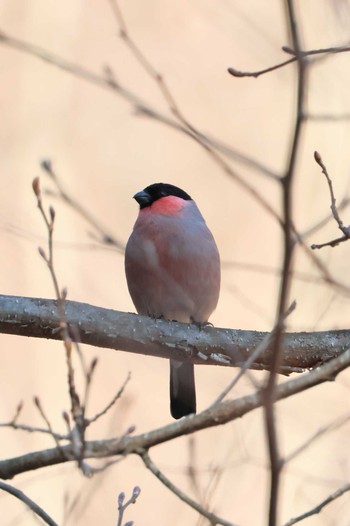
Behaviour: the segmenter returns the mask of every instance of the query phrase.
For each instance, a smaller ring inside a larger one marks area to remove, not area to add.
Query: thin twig
[[[276,385],[279,367],[281,362],[284,329],[283,316],[287,306],[290,284],[290,274],[295,241],[292,214],[292,188],[301,137],[302,127],[305,118],[306,68],[306,60],[302,53],[293,0],[285,0],[286,16],[291,35],[297,66],[297,91],[296,118],[287,168],[281,184],[283,213],[284,237],[283,260],[282,268],[283,272],[280,287],[272,362],[272,366],[264,392],[264,411],[270,468],[269,526],[276,526],[277,522],[279,493],[280,489],[280,476],[283,465],[283,461],[280,455],[275,415]]]
[[[313,121],[326,121],[337,122],[350,120],[350,114],[348,113],[334,114],[316,114],[308,113],[307,116],[308,120]]]
[[[208,508],[210,503],[214,496],[215,492],[218,488],[220,482],[227,468],[229,457],[231,453],[230,449],[227,449],[225,453],[223,461],[218,465],[210,466],[208,467],[209,475],[207,483],[204,489],[203,495],[201,503],[202,503],[203,507]],[[199,517],[198,526],[201,524],[205,524],[205,517]]]
[[[350,226],[345,226],[339,215],[338,209],[336,205],[336,201],[333,189],[332,179],[330,178],[326,167],[319,153],[315,150],[314,155],[315,160],[322,170],[322,173],[325,175],[329,189],[331,200],[331,209],[333,217],[337,224],[343,235],[339,238],[320,244],[315,244],[311,245],[311,249],[319,249],[328,246],[334,247],[345,241],[347,241],[350,237]]]
[[[119,26],[120,35],[133,54],[147,74],[152,78],[159,88],[172,113],[186,132],[197,142],[199,143],[225,173],[234,179],[236,183],[243,187],[245,191],[254,197],[266,211],[274,217],[280,226],[284,229],[284,223],[278,214],[255,188],[232,169],[230,165],[219,155],[218,150],[212,143],[208,143],[207,136],[203,134],[184,116],[177,103],[169,87],[163,77],[132,39],[123,15],[117,0],[109,0],[113,10],[114,15]],[[323,282],[329,285],[336,287],[338,291],[348,294],[350,292],[348,288],[330,275],[329,271],[325,267],[305,244],[301,238],[292,222],[290,226],[296,239],[306,254],[312,261],[323,277]],[[323,50],[313,50],[307,53],[314,54],[318,54]],[[273,177],[276,181],[283,182],[279,176],[275,174]],[[335,52],[336,48],[329,48],[323,52]],[[289,48],[285,50],[294,55],[297,53]],[[294,62],[297,57],[293,57]],[[302,118],[306,118],[305,113]]]
[[[179,498],[188,505],[192,508],[196,510],[199,514],[207,518],[213,526],[217,524],[224,526],[236,526],[231,522],[227,521],[210,512],[206,510],[171,482],[159,469],[154,463],[151,459],[147,450],[140,452],[140,456],[143,461],[145,465],[156,477],[163,484]]]
[[[250,356],[242,366],[239,372],[235,377],[222,392],[217,398],[209,407],[214,407],[218,403],[222,401],[238,382],[239,380],[244,374],[250,368],[253,363],[257,361],[261,354],[265,352],[271,345],[274,339],[277,328],[276,325],[271,332],[266,334],[266,335],[261,342]],[[296,303],[293,302],[285,314],[284,319],[292,313],[296,307]],[[254,381],[253,377],[250,377],[251,381],[258,389],[259,387]]]
[[[232,76],[240,78],[245,77],[252,77],[256,78],[261,75],[266,74],[295,62],[302,59],[304,60],[308,57],[317,55],[330,54],[334,54],[346,52],[350,51],[350,46],[345,46],[333,47],[307,51],[294,50],[285,46],[281,49],[284,51],[294,55],[293,57],[287,60],[277,64],[264,69],[251,72],[244,72],[232,67],[228,68],[228,71]]]
[[[243,155],[217,140],[212,138],[197,130],[197,133],[192,134],[189,129],[184,126],[179,126],[179,123],[175,120],[170,119],[153,108],[133,92],[123,86],[109,75],[102,76],[79,65],[68,61],[59,56],[49,52],[45,49],[9,35],[3,31],[0,31],[0,43],[11,48],[35,57],[50,65],[55,67],[97,86],[108,90],[130,102],[137,112],[151,117],[176,129],[185,133],[197,141],[197,136],[202,140],[203,146],[207,145],[209,150],[211,148],[223,153],[227,157],[232,158],[249,165],[255,170],[276,180],[280,180],[279,176],[258,162]],[[302,244],[302,247],[305,251],[308,257],[311,257],[313,262],[320,273],[324,282],[328,285],[336,288],[339,293],[349,294],[348,288],[331,275],[327,268],[314,256],[309,248]],[[245,181],[242,179],[236,183],[242,184],[245,190],[255,197],[254,188],[251,186],[245,186]],[[277,219],[278,223],[282,226],[282,221],[276,216],[276,212],[271,208],[265,207],[270,214]],[[228,174],[233,177],[239,176],[234,172],[228,169]],[[316,53],[325,52],[328,50],[316,50]],[[343,47],[339,52],[346,50]],[[225,165],[221,168],[226,171]]]
[[[312,516],[320,513],[324,507],[343,495],[346,492],[350,491],[350,483],[347,483],[338,489],[319,504],[310,510],[296,517],[289,520],[284,526],[291,526],[303,520]]]
[[[327,224],[331,221],[333,216],[328,213],[326,217],[319,221],[314,225],[310,227],[301,234],[301,238],[305,239],[311,236],[321,229]],[[337,208],[338,212],[342,210],[344,210],[349,206],[350,202],[350,198],[348,197],[343,197],[343,198],[340,202]]]
[[[143,114],[159,121],[190,136],[188,129],[179,127],[178,123],[155,109],[149,104],[132,91],[115,81],[110,74],[111,70],[105,71],[105,75],[100,75],[75,63],[68,61],[58,55],[51,53],[45,49],[20,39],[18,39],[0,30],[0,43],[11,48],[35,57],[40,60],[99,87],[110,91],[128,101],[135,109],[137,114]],[[278,175],[259,162],[244,155],[218,140],[208,136],[203,132],[198,132],[202,137],[211,147],[216,148],[230,158],[234,158],[239,161],[249,165],[258,172],[277,180]]]
[[[202,493],[200,484],[198,478],[198,446],[197,437],[191,435],[188,439],[188,461],[186,467],[186,474],[189,480],[190,485],[195,495],[199,501],[203,504],[202,500]]]
[[[191,132],[190,135],[209,155],[224,173],[231,178],[248,193],[253,196],[258,203],[270,214],[275,218],[280,225],[282,225],[282,221],[278,214],[264,197],[257,191],[256,187],[248,182],[238,174],[215,148],[207,140],[203,140],[203,135],[184,115],[176,101],[174,96],[164,78],[136,44],[131,37],[117,0],[109,0],[119,27],[121,37],[147,74],[151,77],[158,87],[171,112],[181,125]],[[279,181],[278,176],[275,180]]]
[[[16,424],[21,412],[22,412],[23,406],[23,401],[20,401],[17,406],[15,414],[11,421],[11,424],[14,425]]]
[[[85,440],[85,428],[86,428],[84,415],[85,409],[80,403],[80,399],[75,386],[75,373],[72,362],[72,342],[65,313],[65,302],[67,294],[66,289],[60,289],[54,266],[53,236],[54,230],[55,212],[54,208],[50,205],[48,216],[43,206],[40,185],[40,181],[37,176],[33,181],[32,185],[37,201],[37,205],[44,220],[48,233],[48,256],[40,246],[38,251],[46,263],[49,270],[54,287],[56,298],[56,302],[59,320],[60,334],[64,345],[66,358],[69,393],[71,404],[71,413],[76,426],[72,429],[70,437],[74,446],[76,457],[80,466],[84,471],[85,467],[81,463],[83,456]],[[39,399],[36,399],[38,409],[42,411]],[[43,411],[42,416],[45,418]]]
[[[127,384],[130,380],[131,376],[131,373],[129,372],[126,379],[116,394],[108,404],[107,404],[105,408],[104,408],[93,417],[89,419],[87,419],[87,425],[89,425],[94,422],[96,421],[110,410],[114,405],[118,399],[120,399],[124,391]]]
[[[57,447],[60,448],[60,444],[59,440],[58,435],[54,432],[48,417],[47,416],[42,406],[40,399],[36,396],[34,399],[35,406],[36,406],[42,418],[45,422],[47,426],[49,434],[52,436],[55,442]]]
[[[200,137],[204,143],[213,148],[227,157],[249,167],[260,174],[276,181],[280,181],[280,176],[260,161],[258,161],[251,157],[246,155],[227,144],[213,137],[208,133],[203,133],[199,129],[195,135],[201,136]],[[137,107],[137,115],[144,115],[166,125],[187,135],[194,139],[193,134],[190,129],[173,119],[149,109],[145,107]]]
[[[315,441],[331,431],[335,430],[347,423],[350,419],[350,415],[348,414],[343,416],[328,424],[320,428],[310,437],[293,451],[284,457],[284,462],[285,464],[292,461],[296,457],[306,450],[309,446],[314,444]]]
[[[278,268],[258,263],[245,262],[233,261],[222,261],[221,266],[222,270],[233,268],[239,271],[245,272],[258,273],[264,275],[268,275],[280,277],[282,273],[282,270]],[[293,271],[292,275],[294,279],[303,282],[310,283],[321,286],[324,285],[324,280],[320,279],[320,277],[314,274],[303,272]],[[301,235],[303,238],[308,235],[309,230]]]
[[[321,277],[320,278],[324,283],[330,286],[334,289],[339,293],[347,297],[350,295],[350,287],[346,284],[342,282],[336,277],[331,274],[329,270],[326,266],[316,255],[313,251],[306,243],[293,227],[293,233],[299,246],[304,252],[307,257],[308,257],[319,272]]]
[[[15,422],[6,422],[4,423],[0,423],[0,428],[11,428],[15,430],[19,430],[24,431],[31,433],[37,433],[48,434],[53,437],[55,441],[66,440],[70,439],[68,435],[61,434],[54,432],[50,429],[38,427],[33,426],[24,424],[19,424]]]
[[[252,77],[257,78],[262,75],[276,70],[292,63],[296,61],[295,57],[292,58],[277,64],[264,69],[251,72],[242,71],[237,69],[233,67],[229,67],[227,71],[231,75],[238,78],[248,77]]]
[[[58,191],[58,194],[61,199],[81,216],[90,225],[98,232],[101,237],[100,242],[113,246],[123,253],[124,250],[124,245],[107,231],[104,227],[103,228],[93,216],[90,211],[85,208],[80,202],[69,194],[63,186],[57,174],[53,169],[51,160],[46,159],[41,162],[41,167],[50,178]]]
[[[132,494],[130,498],[125,502],[125,493],[121,492],[118,497],[118,519],[117,526],[122,526],[122,522],[125,510],[132,504],[135,504],[137,499],[139,496],[141,492],[141,490],[139,486],[135,486],[132,492]],[[127,524],[131,524],[133,523],[129,523]]]
[[[97,358],[93,359],[88,369],[78,343],[80,336],[76,329],[69,329],[66,316],[65,308],[65,304],[67,293],[66,289],[60,290],[54,266],[53,238],[55,215],[55,210],[50,206],[48,217],[43,206],[39,178],[35,178],[32,185],[37,200],[37,204],[43,218],[48,231],[48,257],[42,248],[39,248],[39,252],[47,264],[54,285],[59,322],[60,331],[59,336],[62,338],[66,354],[67,372],[70,401],[71,401],[71,414],[75,425],[71,427],[69,416],[66,412],[62,413],[69,432],[69,438],[72,444],[75,458],[83,474],[90,476],[94,471],[93,467],[88,466],[84,460],[85,440],[85,434],[87,426],[101,416],[106,413],[121,395],[123,388],[103,410],[90,422],[85,418],[85,414],[92,382],[93,375],[97,364]],[[84,401],[82,404],[75,384],[75,372],[72,361],[72,351],[73,345],[72,336],[74,340],[75,347],[79,356],[85,381]],[[38,408],[56,442],[58,449],[61,449],[57,436],[52,429],[50,423],[41,406],[39,399],[37,397],[35,401]],[[69,199],[57,181],[56,175],[52,169],[51,164],[47,161],[43,163],[43,167],[56,182],[61,193],[66,200]],[[76,206],[73,200],[73,206]]]
[[[4,482],[0,481],[0,489],[12,495],[20,500],[27,506],[39,517],[47,524],[50,526],[59,526],[42,508],[26,495],[20,490]]]
[[[83,403],[82,404],[84,408],[84,413],[86,413],[87,405],[88,407],[89,395],[90,395],[93,378],[93,377],[98,361],[97,357],[94,357],[91,362],[89,368],[83,368],[85,383]],[[83,356],[81,352],[80,352],[79,356]],[[87,426],[87,423],[85,419],[85,423]]]

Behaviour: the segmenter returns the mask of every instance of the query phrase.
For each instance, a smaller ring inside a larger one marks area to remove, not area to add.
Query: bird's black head
[[[169,196],[175,196],[185,200],[191,200],[191,198],[186,192],[179,188],[173,185],[165,183],[156,183],[147,187],[143,190],[137,193],[133,196],[140,206],[141,209],[150,206],[157,200],[164,197]]]

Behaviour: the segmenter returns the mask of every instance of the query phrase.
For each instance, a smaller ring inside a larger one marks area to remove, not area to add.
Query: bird
[[[215,240],[194,200],[182,188],[166,183],[154,183],[136,193],[133,197],[139,205],[139,213],[125,249],[125,272],[129,292],[138,314],[186,323],[194,323],[200,326],[206,325],[210,316],[215,309],[219,298],[221,273],[219,252]],[[170,359],[170,409],[172,417],[177,419],[196,412],[196,396],[193,364]]]

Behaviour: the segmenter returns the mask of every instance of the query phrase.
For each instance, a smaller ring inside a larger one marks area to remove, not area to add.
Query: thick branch
[[[78,331],[81,343],[95,346],[165,358],[175,357],[181,360],[201,364],[238,366],[246,360],[257,347],[267,333],[247,330],[220,329],[209,326],[201,329],[194,325],[152,319],[147,317],[97,307],[87,304],[70,301],[65,301],[66,318],[69,325],[75,327],[74,336]],[[55,300],[0,295],[0,333],[60,340],[59,320]],[[306,333],[288,333],[284,339],[282,363],[284,372],[301,372],[301,369],[312,368],[342,354],[349,345],[350,337],[350,329],[333,331]],[[258,367],[269,368],[271,354],[269,348],[260,355]]]
[[[224,424],[240,417],[263,405],[263,398],[261,392],[256,392],[235,400],[225,401],[196,415],[191,415],[176,422],[139,435],[125,435],[116,439],[89,441],[85,443],[84,458],[102,458],[119,455],[123,456],[133,453],[140,454],[154,446],[197,431]],[[74,444],[31,453],[17,457],[0,461],[0,479],[10,479],[20,473],[52,465],[75,460]],[[350,350],[345,350],[342,355],[319,368],[278,385],[275,391],[275,400],[282,400],[324,382],[334,380],[338,373],[350,366]]]

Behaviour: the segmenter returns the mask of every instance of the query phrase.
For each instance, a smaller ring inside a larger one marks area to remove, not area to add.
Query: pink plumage
[[[187,193],[173,185],[156,183],[137,193],[134,197],[140,206],[139,214],[126,247],[125,258],[125,269],[129,291],[138,313],[157,318],[162,317],[171,320],[202,323],[206,322],[218,303],[220,284],[220,260],[215,241],[197,206]],[[193,364],[170,360],[170,386],[171,414],[175,419],[196,412],[196,401]]]

